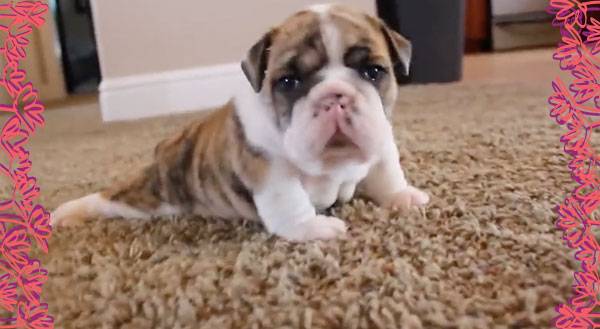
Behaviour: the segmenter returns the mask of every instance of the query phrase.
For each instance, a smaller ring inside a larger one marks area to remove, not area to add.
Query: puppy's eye
[[[381,66],[377,65],[366,65],[362,67],[358,69],[358,71],[363,79],[373,82],[376,82],[380,80],[387,73],[385,69]]]
[[[275,82],[274,88],[278,90],[278,91],[287,92],[295,90],[299,88],[301,84],[301,82],[300,78],[296,76],[291,75],[289,76],[285,76],[279,79]]]

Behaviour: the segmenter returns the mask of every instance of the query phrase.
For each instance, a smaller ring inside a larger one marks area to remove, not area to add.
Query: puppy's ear
[[[264,35],[261,39],[252,46],[248,52],[246,58],[241,62],[241,67],[246,77],[257,94],[261,90],[267,67],[269,49],[273,32],[271,31]]]
[[[380,22],[380,27],[386,41],[395,70],[396,75],[408,76],[412,54],[412,43],[403,36],[389,27],[384,22]]]

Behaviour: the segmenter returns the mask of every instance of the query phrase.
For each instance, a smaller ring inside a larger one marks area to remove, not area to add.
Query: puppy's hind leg
[[[151,215],[141,210],[117,201],[112,201],[106,197],[103,193],[94,193],[89,195],[67,202],[58,207],[55,211],[51,213],[51,222],[53,226],[75,226],[95,218],[110,218],[115,217],[138,218],[147,218]]]
[[[163,202],[160,193],[160,180],[157,165],[151,165],[141,172],[131,180],[123,184],[114,186],[103,191],[91,194],[65,203],[61,205],[51,213],[51,225],[56,226],[76,226],[92,219],[107,218],[116,218],[147,219],[154,215],[173,215],[179,212],[178,207],[170,206]]]

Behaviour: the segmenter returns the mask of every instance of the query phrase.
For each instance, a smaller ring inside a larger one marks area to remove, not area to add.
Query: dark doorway
[[[90,0],[55,0],[56,18],[62,54],[62,60],[67,88],[69,93],[74,94],[97,92],[101,76],[96,45],[91,9],[90,4]]]

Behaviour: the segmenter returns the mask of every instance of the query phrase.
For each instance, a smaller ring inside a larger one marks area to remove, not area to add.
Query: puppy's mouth
[[[347,136],[338,129],[336,129],[335,133],[332,135],[326,144],[326,148],[340,148],[347,147],[353,145],[353,144],[349,137]]]
[[[326,143],[321,154],[321,158],[326,165],[335,165],[354,160],[363,161],[365,156],[361,149],[352,138],[347,135],[338,127]]]
[[[337,150],[355,148],[359,147],[352,141],[352,139],[345,134],[344,134],[338,127],[334,133],[327,142],[325,146],[325,149],[333,150]]]

